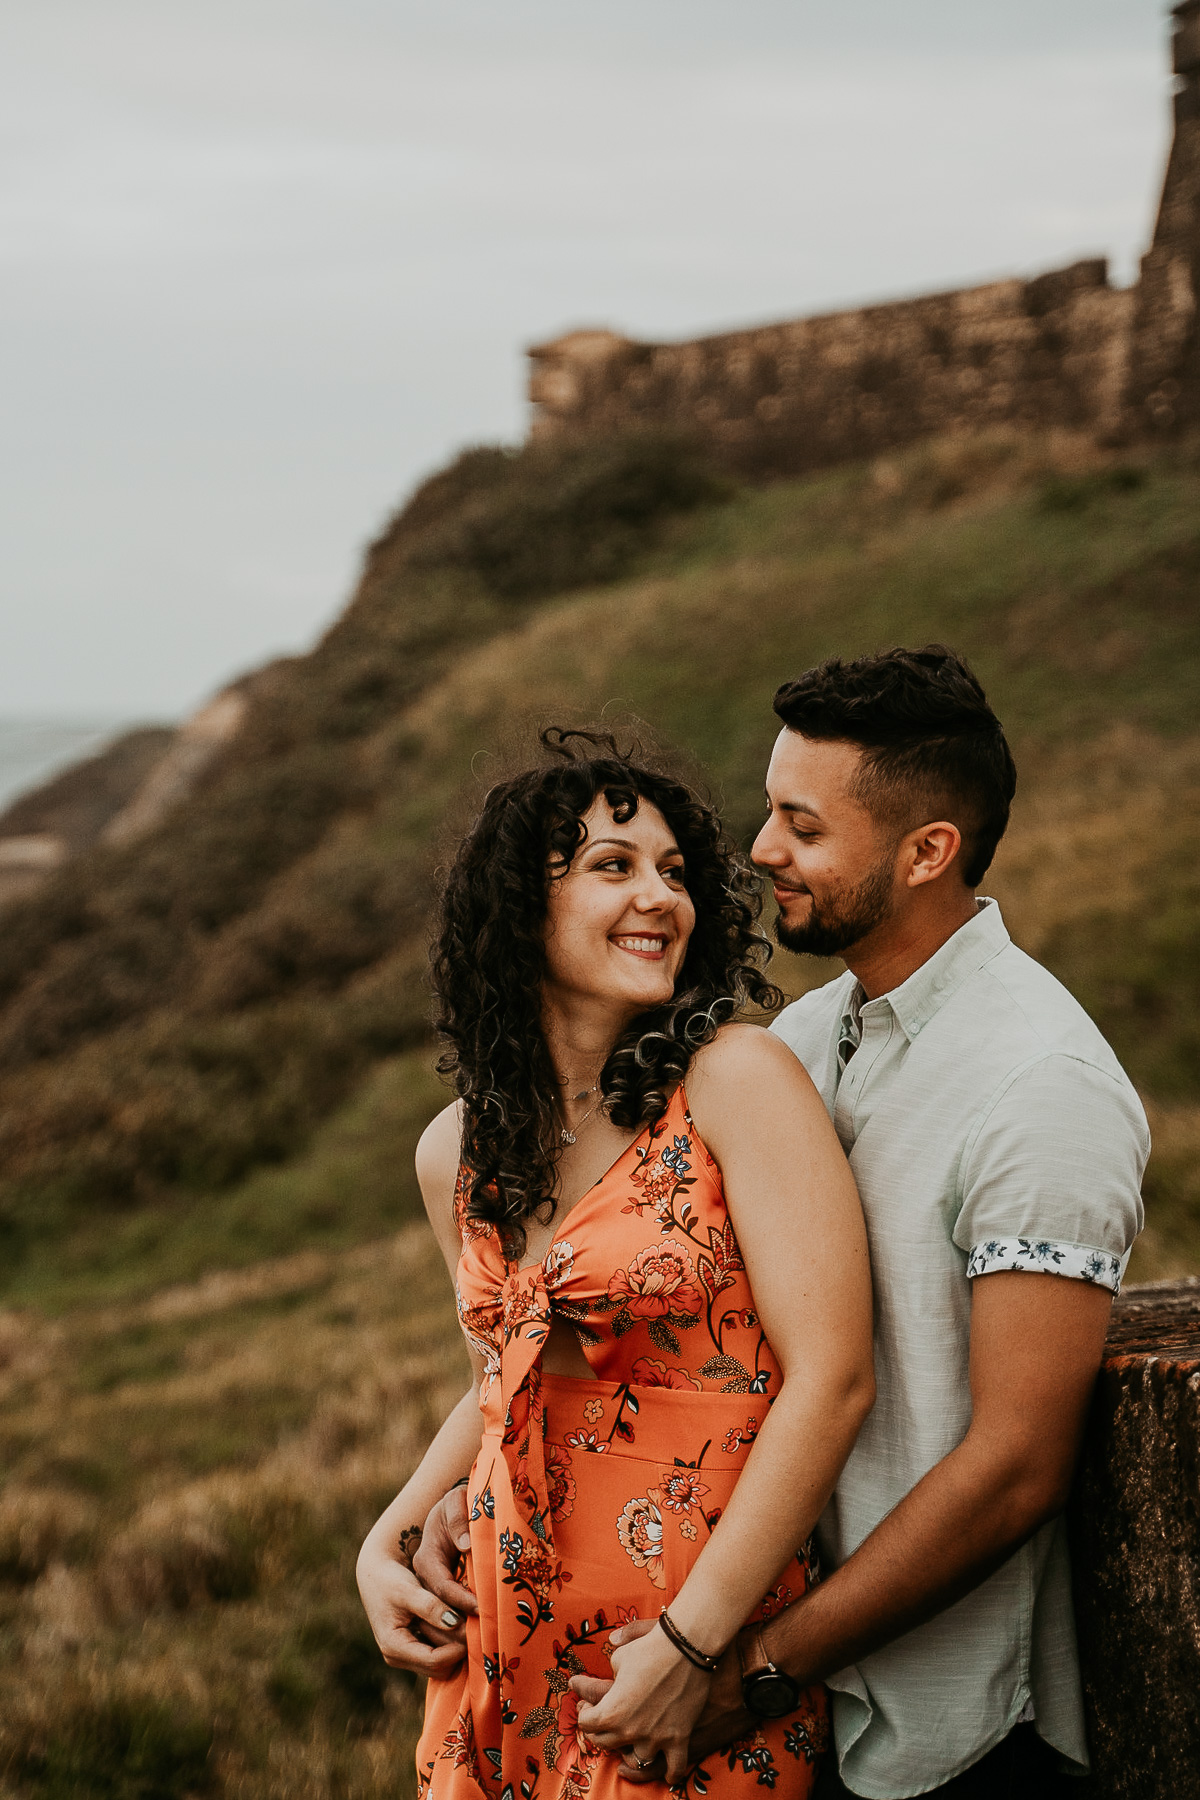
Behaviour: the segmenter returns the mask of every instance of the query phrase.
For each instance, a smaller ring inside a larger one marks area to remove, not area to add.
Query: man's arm
[[[980,1584],[1066,1503],[1108,1326],[1112,1295],[1084,1281],[1023,1271],[982,1276],[974,1282],[969,1359],[973,1420],[961,1444],[927,1474],[845,1563],[800,1604],[766,1628],[768,1651],[802,1681],[819,1679],[858,1660],[942,1611]]]
[[[1112,1296],[1107,1290],[1079,1280],[1023,1271],[984,1275],[973,1282],[970,1346],[971,1424],[961,1444],[931,1470],[837,1570],[763,1629],[771,1660],[806,1685],[861,1659],[939,1613],[980,1584],[1066,1503],[1108,1325]],[[726,1656],[691,1747],[700,1756],[744,1734],[755,1723],[743,1708],[736,1651]]]

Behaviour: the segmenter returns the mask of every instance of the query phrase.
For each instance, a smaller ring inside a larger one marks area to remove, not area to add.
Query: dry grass
[[[8,1476],[0,1506],[1,1791],[9,1794],[169,1796],[207,1789],[250,1797],[407,1792],[420,1702],[410,1682],[386,1672],[371,1643],[353,1591],[353,1560],[364,1530],[410,1469],[467,1378],[444,1271],[425,1227],[413,1226],[388,1241],[336,1254],[310,1252],[49,1322],[29,1312],[0,1314],[0,1456]]]

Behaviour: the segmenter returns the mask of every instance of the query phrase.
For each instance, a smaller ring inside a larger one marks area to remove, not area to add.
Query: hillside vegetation
[[[87,851],[33,899],[5,911],[0,932],[0,1655],[0,1793],[44,1797],[407,1793],[417,1696],[375,1660],[350,1593],[357,1536],[401,1480],[465,1373],[446,1287],[417,1212],[411,1146],[444,1095],[430,1070],[422,933],[438,857],[483,790],[530,743],[534,721],[639,718],[692,755],[743,841],[756,827],[777,681],[824,655],[942,638],[970,656],[1011,733],[1022,779],[1012,828],[989,882],[1017,939],[1063,977],[1103,1025],[1146,1097],[1157,1138],[1134,1277],[1200,1269],[1200,719],[1200,462],[1189,452],[1116,459],[1070,442],[1004,437],[925,445],[880,463],[757,490],[731,490],[671,440],[467,455],[423,487],[369,553],[358,594],[316,651],[256,675],[246,725],[185,806],[135,849]],[[793,992],[833,971],[781,955],[774,967]]]

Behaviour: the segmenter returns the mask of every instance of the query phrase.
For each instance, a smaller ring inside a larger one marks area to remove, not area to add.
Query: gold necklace
[[[577,1133],[597,1109],[600,1102],[599,1098],[577,1123],[573,1130],[565,1125],[560,1126],[560,1136],[563,1146],[574,1145],[577,1141]],[[591,1087],[583,1090],[571,1097],[576,1101],[580,1100],[598,1089],[600,1084],[598,1079]]]

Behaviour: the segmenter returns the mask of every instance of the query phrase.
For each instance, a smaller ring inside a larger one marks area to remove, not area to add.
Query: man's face
[[[822,956],[838,955],[861,941],[893,913],[899,897],[895,839],[881,829],[864,806],[849,791],[862,754],[858,747],[844,742],[814,741],[785,727],[776,741],[766,778],[768,817],[751,850],[753,861],[771,876],[779,913],[775,929],[779,942],[792,951]]]

